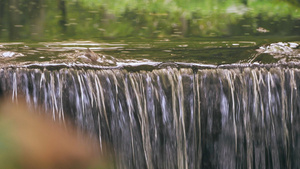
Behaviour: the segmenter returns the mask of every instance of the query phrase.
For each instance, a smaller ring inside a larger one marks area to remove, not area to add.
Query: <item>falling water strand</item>
[[[194,111],[197,112],[198,122],[198,133],[197,130],[194,131],[196,136],[197,133],[199,135],[198,142],[196,145],[197,149],[197,153],[199,161],[202,161],[202,156],[201,139],[201,111],[200,107],[201,103],[200,98],[200,88],[199,79],[199,75],[198,73],[194,73],[194,76],[193,81],[194,79],[193,93],[197,93],[194,96],[194,102],[197,103],[197,109]],[[201,167],[201,163],[199,162],[198,161],[196,166],[195,164],[195,167],[200,169]]]
[[[232,105],[232,112],[234,132],[235,138],[235,150],[237,153],[237,135],[236,120],[235,102],[234,93],[235,87],[233,82],[235,79],[236,78],[231,76],[234,76],[229,70],[228,72],[226,72],[227,81],[228,81],[230,88],[231,93]]]
[[[103,89],[99,79],[97,75],[95,75],[95,84],[97,93],[96,96],[97,94],[98,108],[100,109],[99,113],[103,113],[104,117],[105,117],[106,125],[109,126],[109,124],[107,115],[106,110],[105,104],[104,100],[105,102],[103,91]],[[111,133],[110,131],[109,129],[109,133]]]
[[[84,101],[85,101],[83,96],[84,96],[83,86],[80,75],[81,72],[79,71],[77,75],[78,80],[79,84],[80,91],[81,97],[80,96],[81,100],[81,104],[80,104],[82,108],[82,113],[85,113],[85,106]]]
[[[126,76],[123,80],[124,85],[125,89],[125,96],[128,108],[128,110],[130,121],[130,134],[131,142],[132,154],[133,152],[132,157],[134,160],[135,156],[134,141],[133,132],[133,120],[134,122],[133,117],[134,119],[132,110],[133,108],[132,101],[129,93],[130,93],[127,81],[128,80]]]
[[[253,80],[253,89],[254,95],[253,99],[254,105],[253,104],[254,108],[253,112],[257,118],[258,114],[257,115],[258,111],[259,101],[258,96],[260,93],[259,82],[257,76],[257,70],[252,70],[251,73]]]
[[[37,104],[38,100],[37,91],[36,85],[32,85],[33,90],[32,91],[32,95],[34,108],[37,108],[38,104],[37,106],[38,102]],[[32,78],[31,83],[34,84],[35,84],[35,79],[36,81],[35,77],[35,73],[33,72],[30,73],[31,77],[31,80]],[[38,72],[36,71],[35,71],[36,73]]]
[[[58,98],[60,104],[59,105],[59,120],[62,122],[64,122],[64,116],[63,105],[63,101],[62,97],[63,93],[63,84],[64,80],[62,76],[59,74],[62,74],[62,72],[56,74],[58,86],[58,96],[59,100]]]
[[[143,92],[144,90],[143,86],[138,83],[141,79],[140,75],[136,75],[130,74],[129,77],[137,102],[138,110],[138,119],[140,123],[141,127],[141,131],[143,143],[145,159],[147,164],[147,169],[153,169],[152,162],[152,152],[150,143],[149,128],[148,118],[148,114],[146,111],[144,100],[145,96]],[[135,79],[138,78],[139,80]],[[144,105],[144,109],[143,107]]]
[[[31,103],[29,91],[29,83],[28,79],[27,74],[23,74],[22,77],[23,75],[24,82],[23,91],[25,95],[26,103],[30,105]]]
[[[293,126],[294,116],[294,100],[298,101],[297,100],[297,96],[296,94],[294,97],[294,95],[297,91],[297,86],[295,78],[295,71],[291,70],[289,70],[290,76],[290,84],[291,90],[290,103],[289,107],[290,105],[290,111],[291,109],[290,116],[291,130],[290,134],[291,132],[291,143],[292,145],[290,146],[294,147],[295,145],[294,141],[293,143],[294,137],[294,130]],[[296,98],[295,100],[294,98],[295,98]]]
[[[258,85],[258,80],[255,71],[251,71],[251,74],[249,75],[246,74],[250,72],[249,71],[247,68],[240,76],[242,76],[239,78],[244,79],[241,77],[245,77],[244,80],[241,80],[242,92],[243,92],[242,96],[243,100],[242,99],[243,103],[244,119],[243,119],[245,130],[246,140],[246,145],[247,169],[251,169],[253,166],[252,162],[253,160],[253,136],[251,126],[250,111],[250,107],[246,105],[248,105],[250,99],[249,97],[251,89],[250,88],[250,92],[245,84],[249,83],[250,77],[250,75],[253,79],[253,89],[252,89],[254,93],[253,104],[253,110],[256,118],[258,118],[258,95],[260,94],[257,94],[258,90],[257,91]]]
[[[280,77],[281,83],[281,99],[282,111],[281,109],[282,114],[282,118],[283,136],[284,137],[283,140],[284,149],[287,162],[287,168],[291,169],[290,168],[290,161],[288,153],[289,149],[290,142],[289,139],[288,134],[289,136],[289,131],[288,131],[286,119],[288,118],[288,109],[287,98],[287,94],[285,88],[285,83],[286,79],[285,77],[286,71],[281,71]]]
[[[17,102],[18,90],[17,85],[17,81],[16,72],[14,72],[13,75],[13,87],[12,96],[12,100]]]
[[[274,123],[273,112],[274,114],[272,107],[273,103],[275,100],[274,96],[273,98],[272,95],[272,89],[274,86],[274,82],[272,76],[273,75],[269,72],[268,71],[267,76],[268,82],[267,80],[268,88],[268,102],[269,110],[268,115],[270,119],[269,119],[271,122],[270,121],[271,125],[271,133],[273,130],[273,132],[275,131],[275,127],[273,121]]]
[[[260,103],[261,119],[259,120],[261,120],[263,129],[262,129],[265,135],[266,130],[265,127],[266,127],[265,122],[266,118],[266,114],[267,104],[261,104],[262,103],[264,102],[264,98],[265,98],[264,94],[262,90],[264,88],[268,88],[267,83],[265,80],[263,80],[264,75],[262,75],[266,73],[261,71],[263,70],[258,70],[259,79],[258,83],[259,81],[258,85],[261,85],[257,88],[258,90],[260,99],[259,103]]]
[[[172,103],[173,121],[173,128],[176,132],[176,140],[177,146],[176,144],[177,150],[177,162],[178,168],[184,168],[183,163],[183,159],[181,151],[182,151],[182,146],[180,134],[180,130],[178,126],[177,111],[176,107],[177,105],[177,100],[176,91],[178,90],[175,85],[174,83],[175,83],[172,75],[174,72],[169,69],[168,68],[169,73],[167,74],[168,76],[168,80],[171,84],[172,99]]]
[[[179,118],[181,126],[179,129],[181,132],[180,134],[179,132],[179,137],[183,137],[181,138],[182,142],[182,148],[181,150],[183,161],[182,167],[185,169],[189,168],[188,167],[187,160],[188,162],[187,157],[186,142],[185,121],[184,116],[185,118],[184,105],[184,96],[183,91],[182,76],[180,71],[175,71],[176,74],[173,74],[176,76],[173,78],[177,78],[177,93],[178,97],[179,113]]]
[[[50,87],[49,91],[50,89],[50,94],[52,105],[52,116],[55,121],[56,115],[55,113],[58,111],[56,100],[55,87],[54,80],[54,76],[52,72],[50,74]]]
[[[47,107],[48,107],[47,95],[47,91],[45,90],[47,90],[46,83],[45,72],[43,72],[42,71],[39,85],[40,91],[43,95],[44,93],[44,98],[40,98],[44,100],[45,110],[46,111],[48,111]]]

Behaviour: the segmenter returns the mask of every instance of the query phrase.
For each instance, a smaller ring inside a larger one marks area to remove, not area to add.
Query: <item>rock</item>
[[[10,58],[13,57],[17,57],[24,56],[24,54],[10,51],[0,51],[0,57]]]
[[[97,63],[104,65],[116,65],[116,59],[114,57],[110,56],[106,56],[102,54],[97,54],[88,48],[87,47],[87,52],[83,55],[88,58],[92,61],[92,62]]]
[[[286,43],[280,42],[276,43],[273,43],[267,46],[263,46],[258,49],[257,51],[261,53],[279,54],[286,55],[292,55],[296,53],[295,49],[300,45],[298,43],[290,42]]]
[[[281,63],[296,62],[300,63],[300,50],[298,49],[299,45],[299,43],[293,42],[277,42],[279,43],[274,43],[267,45],[262,46],[257,49],[258,55],[255,57],[262,56],[262,54],[268,54],[272,56],[273,58],[279,60],[276,62]]]
[[[89,58],[91,61],[96,62],[97,62],[97,61],[99,57],[99,56],[93,52],[93,51],[88,48],[87,49],[87,53],[86,51],[85,56]]]

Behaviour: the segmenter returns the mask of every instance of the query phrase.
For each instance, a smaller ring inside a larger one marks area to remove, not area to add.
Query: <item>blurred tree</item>
[[[241,0],[243,4],[247,6],[248,4],[248,0]]]
[[[296,5],[300,7],[300,0],[284,0],[282,1],[286,1],[292,4]]]
[[[61,28],[63,33],[66,33],[67,29],[66,25],[67,23],[67,17],[66,4],[65,0],[58,0],[58,9],[60,10],[60,14],[61,16],[59,21],[59,25]]]
[[[2,29],[4,28],[3,23],[4,25],[5,10],[4,12],[7,3],[5,2],[8,0],[0,0],[0,37],[2,37]]]
[[[22,15],[21,17],[22,12],[19,5],[18,0],[9,0],[8,3],[8,8],[9,6],[8,13],[9,19],[8,19],[9,37],[10,40],[18,39],[20,36],[20,30],[23,26],[21,22]]]

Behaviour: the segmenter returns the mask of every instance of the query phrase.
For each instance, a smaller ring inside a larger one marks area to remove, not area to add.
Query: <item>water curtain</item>
[[[163,69],[156,69],[149,71],[129,71],[122,69],[99,70],[91,69],[51,69],[5,68],[0,69],[0,86],[5,93],[9,93],[12,100],[16,101],[19,95],[23,95],[30,106],[37,109],[41,104],[43,109],[51,113],[54,120],[63,122],[69,118],[82,131],[89,133],[91,137],[97,137],[99,141],[99,148],[104,149],[102,144],[107,143],[111,145],[116,162],[116,168],[125,169],[141,168],[154,169],[189,169],[212,168],[297,168],[300,164],[300,101],[300,69],[276,67],[266,68],[262,67],[252,68],[245,67],[206,69],[176,68],[167,67]]]

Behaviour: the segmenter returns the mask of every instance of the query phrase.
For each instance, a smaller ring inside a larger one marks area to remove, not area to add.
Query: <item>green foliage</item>
[[[205,0],[201,1],[197,0],[78,0],[84,7],[91,8],[95,8],[103,6],[107,9],[109,13],[117,15],[121,15],[128,10],[134,10],[138,9],[141,11],[153,12],[157,13],[164,12],[169,12],[170,14],[180,12],[189,15],[193,12],[198,12],[203,15],[209,15],[212,13],[224,13],[228,7],[235,5],[245,4],[253,13],[270,12],[270,14],[285,15],[290,14],[294,16],[300,16],[300,12],[296,8],[289,4],[286,0],[238,0]],[[288,2],[295,3],[300,0],[289,0]]]

